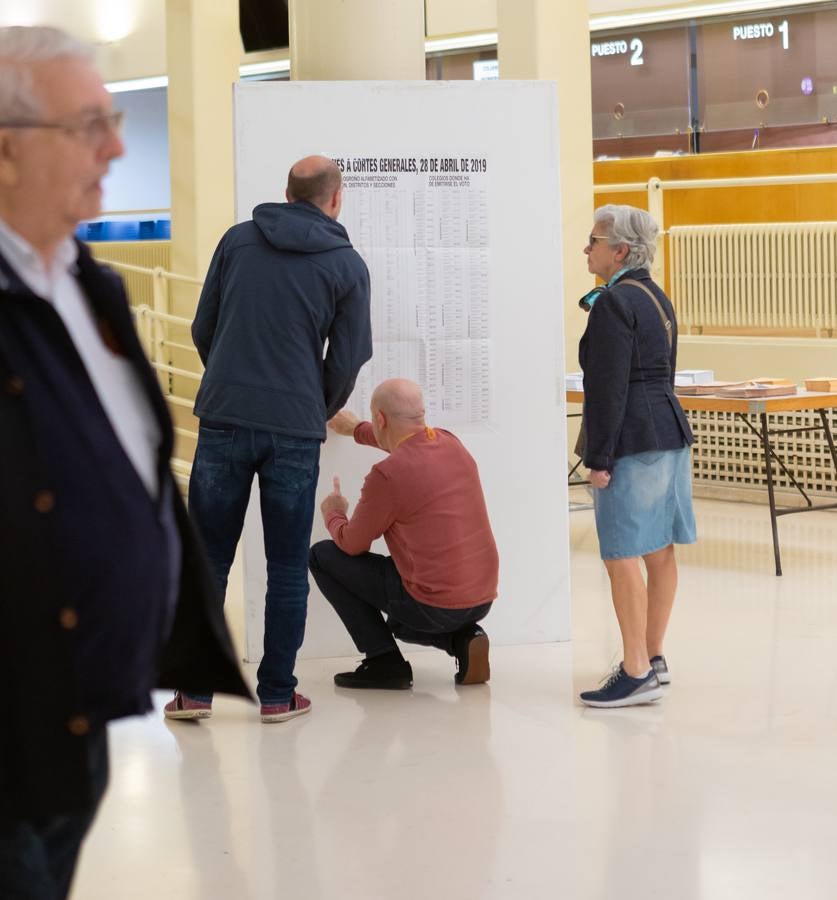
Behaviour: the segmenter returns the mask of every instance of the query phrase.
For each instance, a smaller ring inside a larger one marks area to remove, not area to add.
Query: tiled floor
[[[574,642],[493,650],[491,685],[456,689],[451,659],[433,651],[411,654],[416,683],[412,693],[342,692],[331,684],[332,673],[352,661],[305,661],[299,667],[301,686],[314,700],[313,714],[282,725],[262,726],[246,704],[219,698],[212,721],[168,724],[159,716],[120,723],[111,730],[113,776],[110,790],[82,858],[74,900],[361,900],[554,900],[653,900],[834,899],[837,886],[837,514],[818,513],[781,520],[785,576],[775,578],[765,508],[703,500],[696,505],[701,542],[681,551],[681,585],[667,649],[673,682],[659,705],[621,710],[585,710],[573,698],[618,660],[619,644],[590,511],[571,515]]]

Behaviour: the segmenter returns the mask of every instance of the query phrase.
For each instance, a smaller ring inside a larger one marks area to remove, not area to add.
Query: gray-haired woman
[[[587,247],[588,269],[606,283],[587,294],[579,304],[590,312],[587,327],[580,343],[579,356],[584,375],[583,461],[590,471],[600,552],[610,578],[612,597],[623,641],[623,660],[598,689],[579,695],[584,704],[600,707],[619,707],[654,701],[662,696],[661,684],[670,680],[663,650],[663,641],[675,595],[678,576],[673,543],[690,543],[696,539],[691,497],[690,446],[694,437],[673,389],[677,347],[677,328],[673,307],[661,288],[649,277],[658,228],[646,211],[618,204],[597,208]],[[647,585],[640,568],[640,556],[646,565]]]

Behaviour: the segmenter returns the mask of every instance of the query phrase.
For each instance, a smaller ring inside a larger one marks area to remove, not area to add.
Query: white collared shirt
[[[77,246],[71,238],[65,239],[58,247],[51,265],[48,269],[32,246],[0,219],[0,252],[25,284],[37,295],[51,303],[61,318],[84,365],[104,410],[122,447],[151,496],[157,498],[159,490],[157,463],[161,432],[139,378],[130,361],[111,352],[104,343],[91,310],[74,275],[78,254]]]

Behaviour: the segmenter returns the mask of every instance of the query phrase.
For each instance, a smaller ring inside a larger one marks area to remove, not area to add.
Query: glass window
[[[475,63],[481,63],[496,62],[498,57],[497,46],[476,50],[454,51],[430,54],[426,59],[426,80],[474,80],[477,72],[486,70],[490,67],[478,65],[475,70]]]
[[[699,117],[704,134],[701,139],[703,149],[739,149],[739,145],[758,147],[768,140],[770,146],[793,145],[800,126],[827,125],[837,117],[837,10],[831,5],[826,9],[800,13],[774,11],[697,25]],[[807,127],[804,142],[834,143],[829,129],[819,141]],[[728,132],[725,138],[718,132]]]
[[[593,132],[596,154],[633,155],[688,149],[689,111],[689,38],[687,25],[615,32],[598,32],[591,35],[591,65]]]

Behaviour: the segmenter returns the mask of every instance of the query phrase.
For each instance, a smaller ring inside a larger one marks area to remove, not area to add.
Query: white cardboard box
[[[689,369],[687,370],[677,370],[675,373],[675,386],[691,385],[696,384],[705,384],[713,382],[715,379],[713,370],[705,370]]]

